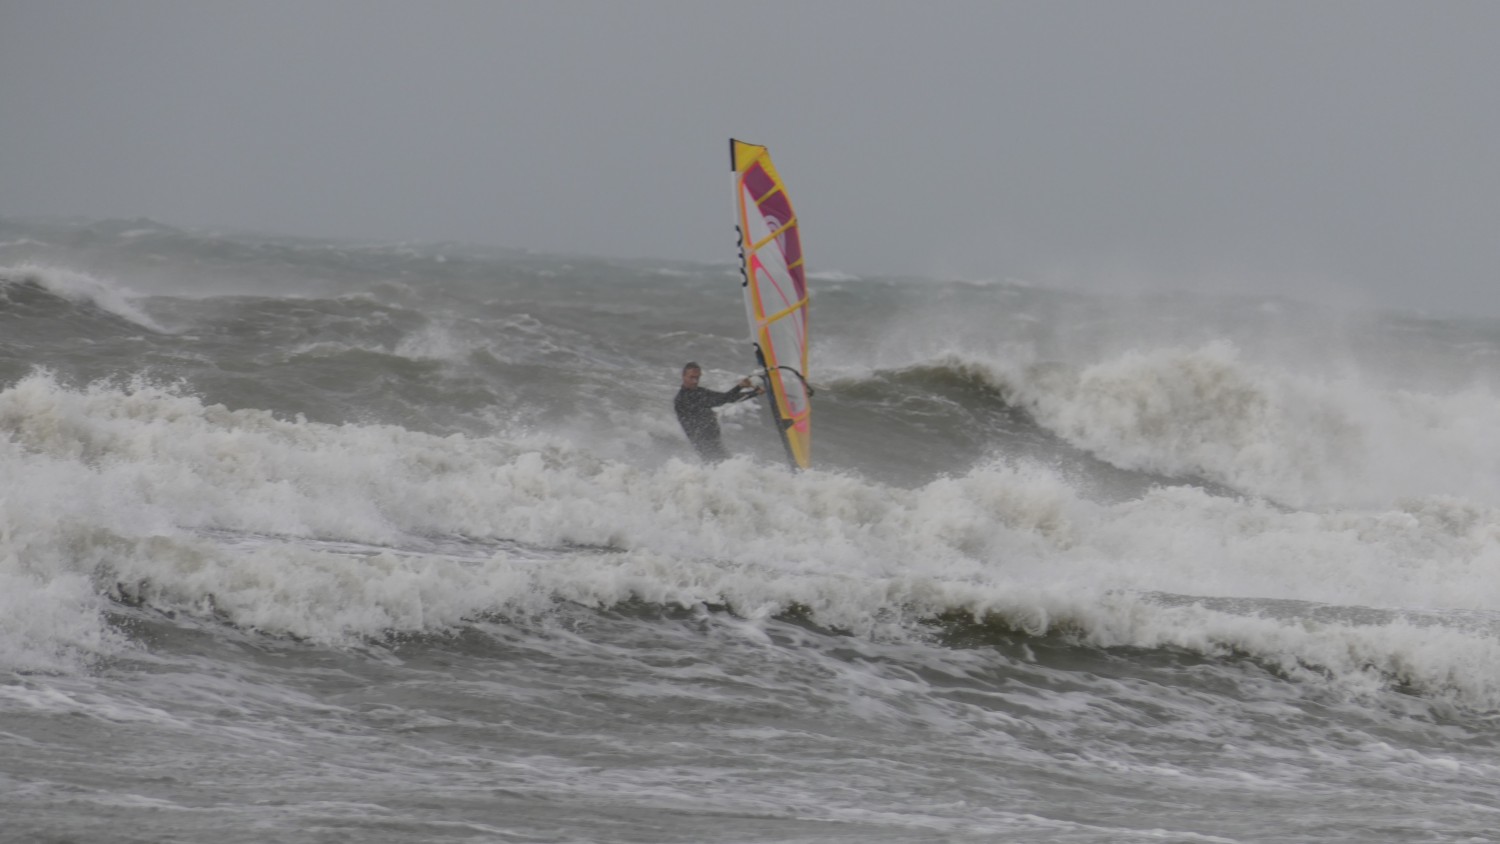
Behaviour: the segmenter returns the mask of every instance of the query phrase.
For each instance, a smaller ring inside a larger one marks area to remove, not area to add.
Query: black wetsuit
[[[674,400],[674,407],[685,434],[704,460],[711,462],[727,459],[728,455],[721,441],[721,432],[713,408],[754,397],[755,393],[737,384],[727,392],[718,392],[701,387],[693,388],[682,387]]]

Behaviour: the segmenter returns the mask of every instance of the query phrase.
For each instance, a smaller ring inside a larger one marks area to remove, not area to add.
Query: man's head
[[[699,385],[699,381],[701,377],[701,367],[695,362],[689,362],[682,368],[682,386],[688,388],[695,388]]]

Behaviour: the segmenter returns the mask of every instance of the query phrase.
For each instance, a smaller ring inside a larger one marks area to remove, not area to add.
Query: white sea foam
[[[1094,643],[1252,654],[1294,673],[1326,672],[1357,687],[1393,677],[1429,693],[1500,707],[1500,640],[1473,615],[1499,612],[1500,511],[1460,499],[1427,497],[1394,509],[1299,512],[1172,487],[1117,506],[1091,502],[1045,467],[991,464],[908,491],[819,471],[795,475],[741,458],[711,468],[674,460],[648,467],[604,460],[550,434],[436,437],[389,426],[325,425],[226,408],[149,384],[71,390],[37,374],[0,393],[0,465],[14,490],[0,505],[0,575],[7,583],[7,663],[29,664],[118,647],[100,618],[104,592],[192,612],[221,614],[241,626],[337,643],[394,630],[442,630],[480,615],[544,612],[556,599],[606,606],[633,599],[663,604],[726,603],[748,619],[801,607],[820,623],[875,635],[945,613],[966,613],[1037,634],[1067,629]],[[1463,623],[1399,615],[1335,621],[1161,603],[1155,593],[1314,602],[1346,606],[1470,611]],[[470,559],[428,552],[414,537],[468,537],[479,550]],[[481,550],[501,538],[556,551],[529,554],[508,544]],[[371,551],[351,553],[309,540],[364,543]]]

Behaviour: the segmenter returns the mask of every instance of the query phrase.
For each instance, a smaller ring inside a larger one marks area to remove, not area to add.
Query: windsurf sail
[[[750,329],[762,383],[768,396],[771,415],[794,470],[810,467],[810,422],[812,389],[808,386],[808,321],[809,299],[798,223],[783,182],[774,167],[766,147],[730,139],[736,197],[742,280]]]

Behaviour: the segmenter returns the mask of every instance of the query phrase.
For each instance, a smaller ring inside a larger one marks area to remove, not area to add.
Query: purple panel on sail
[[[795,226],[781,237],[781,243],[785,261],[795,282],[799,299],[806,295],[806,286],[802,266],[798,263],[802,257],[802,250],[800,244],[800,238],[799,227]]]
[[[758,205],[758,210],[773,232],[792,219],[792,210],[784,191],[780,191],[764,198]]]
[[[799,300],[807,296],[807,292],[804,269],[804,266],[800,264],[789,269],[796,290],[796,294]],[[796,247],[796,251],[800,258],[800,242]],[[797,242],[798,238],[794,234],[792,240]]]
[[[744,182],[747,187],[752,198],[758,200],[775,187],[775,182],[760,164],[755,164],[744,173]]]

